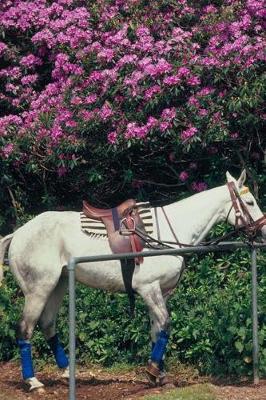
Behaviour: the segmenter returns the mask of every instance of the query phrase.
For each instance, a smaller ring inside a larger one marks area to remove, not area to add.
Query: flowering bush
[[[205,180],[215,181],[222,170],[232,164],[249,164],[258,175],[265,145],[262,128],[265,115],[262,108],[265,77],[261,68],[264,60],[263,19],[265,11],[261,0],[194,1],[190,0],[171,1],[119,0],[110,1],[60,0],[53,1],[43,0],[4,0],[0,6],[0,53],[2,68],[0,72],[0,97],[1,107],[0,130],[0,157],[2,186],[9,188],[1,196],[3,201],[11,200],[19,213],[19,205],[28,209],[41,200],[43,207],[52,207],[59,204],[76,204],[76,198],[85,195],[98,202],[110,202],[131,195],[158,198],[171,187],[176,192],[178,187],[195,191],[205,190],[208,183],[197,177],[205,175]],[[209,175],[212,165],[214,177]]]
[[[129,196],[145,199],[169,201],[190,192],[197,192],[224,182],[224,172],[246,166],[256,188],[257,181],[265,193],[266,179],[262,169],[265,147],[263,97],[265,90],[265,75],[263,69],[265,41],[263,36],[265,11],[263,0],[98,0],[1,0],[0,5],[0,135],[0,233],[4,234],[36,213],[48,209],[81,208],[81,199],[86,197],[98,205],[113,205]],[[218,260],[221,266],[233,265],[231,271],[210,269],[213,261],[206,257],[200,265],[197,260],[172,300],[173,339],[168,353],[198,365],[206,372],[246,373],[250,368],[251,341],[250,336],[249,265],[242,255],[240,259]],[[95,361],[113,362],[114,354],[119,361],[147,358],[147,332],[141,329],[144,311],[140,312],[135,329],[133,321],[126,321],[120,299],[120,310],[111,305],[108,294],[96,294],[104,306],[95,309],[95,292],[85,291],[81,309],[94,309],[79,322],[89,330],[78,337],[84,351]],[[6,310],[3,320],[0,356],[7,358],[13,355],[15,331],[10,328],[15,320],[6,287],[0,294]],[[260,281],[261,308],[265,307],[265,285]],[[260,338],[265,341],[265,320],[260,319]],[[259,367],[265,372],[266,368],[264,349]],[[239,279],[239,263],[248,265]],[[96,319],[103,319],[109,317],[103,329]],[[66,323],[60,322],[64,332]],[[132,330],[136,344],[132,343]],[[175,314],[178,306],[181,314]]]

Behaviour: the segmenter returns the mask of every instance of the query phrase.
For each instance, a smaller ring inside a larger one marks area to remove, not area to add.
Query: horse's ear
[[[227,170],[226,175],[227,182],[232,182],[233,181],[234,183],[235,179],[236,178],[233,178],[231,174],[230,174]]]
[[[246,170],[244,169],[241,174],[239,178],[237,184],[238,182],[238,187],[241,188],[244,184],[246,180]]]

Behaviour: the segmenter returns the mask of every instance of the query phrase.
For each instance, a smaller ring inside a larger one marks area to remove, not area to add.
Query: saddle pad
[[[81,230],[87,234],[96,238],[107,238],[107,233],[106,228],[103,222],[89,218],[82,212],[80,213]],[[153,221],[150,204],[148,203],[136,203],[137,208],[140,216],[144,224],[146,233],[150,235],[153,233]]]

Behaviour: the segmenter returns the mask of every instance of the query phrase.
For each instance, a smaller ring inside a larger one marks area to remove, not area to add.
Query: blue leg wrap
[[[69,362],[64,350],[60,342],[57,333],[56,335],[49,339],[48,342],[49,345],[53,353],[58,367],[61,368],[66,368],[69,364]]]
[[[161,361],[159,363],[159,369],[160,371],[164,371],[164,357],[162,357]],[[155,345],[154,341],[153,343],[152,341],[152,352],[153,352]]]
[[[17,341],[20,351],[21,361],[22,371],[22,375],[24,380],[34,377],[34,372],[32,360],[31,350],[31,346],[30,342],[20,339]]]
[[[165,353],[169,337],[169,336],[166,331],[164,331],[162,330],[159,334],[157,341],[154,346],[152,351],[151,358],[152,361],[155,362],[160,365],[163,360],[164,353]]]

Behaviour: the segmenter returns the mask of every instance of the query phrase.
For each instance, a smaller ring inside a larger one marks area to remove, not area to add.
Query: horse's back
[[[48,211],[38,215],[16,230],[9,249],[9,258],[11,263],[19,258],[23,261],[39,256],[40,258],[47,258],[52,254],[54,255],[59,253],[62,246],[62,240],[64,225],[78,224],[78,213],[65,211],[67,212]]]

